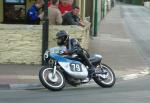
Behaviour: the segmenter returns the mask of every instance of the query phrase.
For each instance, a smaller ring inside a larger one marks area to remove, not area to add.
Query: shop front
[[[4,0],[3,2],[3,6],[4,12],[3,10],[4,16],[3,14],[4,17],[3,22],[7,24],[7,23],[11,24],[15,24],[13,23],[17,24],[21,23],[21,24],[25,23],[26,19],[25,17],[27,16],[25,16],[26,12],[26,1],[24,0]]]
[[[26,13],[29,7],[31,7],[31,5],[36,1],[34,0],[0,0],[0,23],[9,24],[25,24],[26,22]],[[81,9],[81,13],[80,15],[83,19],[85,16],[85,4],[86,0],[74,0],[74,5],[78,5]]]
[[[28,9],[35,1],[36,0],[0,0],[0,23],[9,24],[25,24],[26,22],[26,13]]]

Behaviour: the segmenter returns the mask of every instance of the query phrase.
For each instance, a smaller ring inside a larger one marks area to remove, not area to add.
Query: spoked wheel
[[[41,82],[44,87],[50,90],[57,91],[62,90],[64,88],[65,84],[65,79],[62,72],[61,71],[56,69],[56,73],[54,77],[53,74],[53,68],[47,67],[42,67],[39,73],[39,78]]]
[[[95,74],[97,75],[93,78],[96,83],[102,87],[108,88],[113,86],[115,83],[116,79],[115,75],[113,71],[110,67],[105,64],[101,64],[97,66],[96,71],[101,72],[97,74]]]

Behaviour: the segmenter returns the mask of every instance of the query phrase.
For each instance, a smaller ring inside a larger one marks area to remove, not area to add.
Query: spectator
[[[44,1],[42,0],[36,0],[36,2],[31,6],[32,7],[28,9],[27,14],[27,23],[30,24],[40,24],[40,20],[42,19],[43,15],[43,13],[39,14],[39,10],[43,7],[44,3]]]
[[[61,13],[58,8],[59,0],[52,0],[52,4],[50,8],[49,6],[48,13],[48,17],[50,26],[51,25],[58,25],[62,24],[62,17]]]
[[[64,14],[72,11],[72,4],[70,3],[73,3],[69,1],[71,0],[61,0],[58,6],[59,10],[60,10],[62,15],[64,15]]]
[[[78,17],[80,9],[79,10],[79,6],[78,8],[77,6],[73,8],[72,12],[66,13],[63,17],[63,23],[61,24],[66,25],[75,25],[84,26],[82,27],[86,26],[81,22],[79,17]]]
[[[52,0],[48,0],[48,7],[50,7],[52,3]]]

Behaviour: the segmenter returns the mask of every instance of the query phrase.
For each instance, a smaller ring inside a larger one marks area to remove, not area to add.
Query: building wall
[[[86,5],[85,9],[86,7],[85,11],[85,15],[86,17],[90,16],[90,21],[92,21],[93,17],[93,4],[94,0],[86,0]]]
[[[138,5],[142,5],[143,4],[143,0],[132,0],[132,4]]]
[[[123,2],[136,5],[143,5],[144,1],[147,1],[145,0],[122,0]]]
[[[20,25],[10,25],[0,24],[0,35],[1,33],[0,42],[0,63],[11,64],[9,63],[26,64],[41,64],[42,46],[42,26]],[[79,26],[50,26],[49,31],[49,48],[52,47],[56,46],[55,35],[59,30],[66,30],[71,36],[76,38],[80,41],[81,45],[85,48],[88,48],[89,38],[89,31],[88,27],[85,27],[83,28]]]
[[[85,12],[86,2],[88,1],[82,0],[81,1],[81,11],[82,15],[81,15],[84,20],[85,16],[85,14],[86,10]]]
[[[97,34],[100,30],[99,27],[100,29],[101,17],[101,7],[102,3],[101,5],[102,1],[100,0],[98,0],[98,8],[97,6],[98,12],[97,25]]]
[[[3,0],[0,0],[0,22],[3,22]]]
[[[75,0],[76,4],[76,5],[80,7],[80,16],[83,20],[85,18],[85,14],[86,10],[85,12],[86,7],[85,9],[86,5],[86,2],[88,1],[84,0]]]

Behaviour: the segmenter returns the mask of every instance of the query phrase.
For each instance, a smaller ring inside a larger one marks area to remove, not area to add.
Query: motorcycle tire
[[[111,75],[111,81],[107,82],[99,77],[97,76],[93,77],[94,81],[100,86],[104,88],[109,88],[113,86],[114,86],[115,82],[116,82],[116,78],[114,72],[113,71],[108,65],[104,64],[100,64],[102,69],[103,69],[107,70],[110,74],[108,75]]]
[[[52,76],[52,74],[53,68],[47,67],[49,66],[45,66],[41,68],[39,72],[39,78],[43,86],[48,89],[54,91],[58,91],[62,90],[65,86],[65,79],[63,74],[60,70],[56,69],[56,74],[54,79]],[[48,72],[46,76],[45,72],[47,71],[51,72],[49,74]],[[59,82],[61,83],[58,83],[58,78],[60,81]]]

